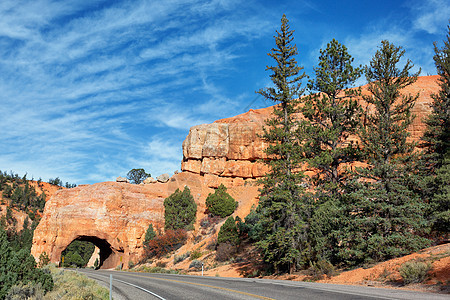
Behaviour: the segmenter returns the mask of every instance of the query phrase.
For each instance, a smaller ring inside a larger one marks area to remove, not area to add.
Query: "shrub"
[[[190,260],[195,260],[199,258],[203,255],[201,251],[199,249],[195,249],[197,250],[192,251],[190,255]]]
[[[416,260],[412,260],[402,264],[400,270],[399,269],[400,274],[403,279],[404,284],[419,283],[423,282],[426,278],[427,277],[427,273],[431,270],[431,264],[422,261]]]
[[[210,193],[206,199],[206,206],[209,212],[215,215],[217,215],[222,217],[226,217],[230,215],[234,212],[237,207],[238,203],[226,192],[227,189],[222,183],[213,194]]]
[[[228,261],[229,260],[234,257],[234,256],[236,253],[236,247],[233,245],[229,243],[222,243],[217,246],[216,254],[216,258],[215,259],[220,262]]]
[[[335,269],[334,266],[329,262],[324,260],[320,260],[314,263],[311,263],[309,270],[308,268],[308,273],[312,278],[314,281],[322,279],[324,274],[325,275],[331,276],[335,273]]]
[[[238,245],[240,240],[235,221],[234,217],[229,217],[221,227],[218,234],[218,238],[217,240],[219,244],[224,243],[229,243],[233,245]]]
[[[160,268],[164,268],[168,265],[167,264],[166,262],[159,261],[156,263],[156,267]]]
[[[34,299],[43,299],[44,293],[40,284],[33,284],[29,283],[25,285],[21,282],[17,285],[14,285],[9,291],[5,299],[8,300]]]
[[[190,257],[190,253],[189,251],[183,254],[178,256],[176,254],[174,257],[174,264],[176,264],[183,261],[189,257]]]
[[[146,248],[146,258],[155,257],[159,258],[170,252],[179,248],[187,239],[187,235],[186,231],[182,229],[176,230],[167,230],[163,235],[157,236],[154,240],[150,240]]]
[[[146,231],[144,242],[144,244],[148,244],[149,241],[154,239],[156,236],[156,234],[153,228],[153,226],[150,222],[149,226]]]
[[[189,266],[189,268],[201,269],[203,263],[201,261],[197,260],[193,260]]]
[[[39,257],[39,262],[38,267],[41,268],[47,265],[50,261],[50,260],[46,252],[45,251],[41,253]]]
[[[208,250],[212,250],[210,251],[216,250],[217,246],[217,239],[211,239],[209,243],[207,244],[206,249]]]
[[[195,221],[196,216],[197,206],[192,195],[191,194],[189,189],[186,185],[182,193],[178,188],[174,193],[164,200],[165,216],[165,230],[173,230],[182,229],[189,230],[193,229],[193,225]]]

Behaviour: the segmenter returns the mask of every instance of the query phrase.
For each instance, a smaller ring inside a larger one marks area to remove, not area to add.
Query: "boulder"
[[[170,178],[169,174],[166,173],[164,174],[159,175],[156,179],[158,182],[164,183],[168,182]]]
[[[120,177],[120,176],[116,178],[116,182],[122,182],[129,183],[129,180],[127,178],[123,177]]]
[[[143,184],[150,184],[155,183],[158,181],[152,177],[147,177],[143,182]]]

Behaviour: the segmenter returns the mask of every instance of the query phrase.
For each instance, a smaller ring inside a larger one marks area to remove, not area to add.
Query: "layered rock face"
[[[242,185],[248,180],[253,180],[263,176],[268,170],[266,165],[257,161],[267,158],[264,152],[267,145],[260,137],[262,133],[265,120],[269,118],[274,108],[272,107],[255,110],[230,118],[219,120],[211,124],[205,124],[192,127],[183,144],[183,152],[182,171],[190,172],[201,175],[204,179],[205,184],[211,187],[216,187],[221,183],[228,185]],[[421,136],[425,128],[423,119],[430,112],[431,94],[436,92],[439,88],[437,82],[437,76],[418,77],[417,82],[403,90],[403,94],[415,94],[419,93],[419,97],[412,112],[416,117],[409,129],[411,133],[411,138],[417,141]],[[360,100],[362,107],[369,112],[372,108]],[[362,86],[362,95],[368,95],[367,86]]]

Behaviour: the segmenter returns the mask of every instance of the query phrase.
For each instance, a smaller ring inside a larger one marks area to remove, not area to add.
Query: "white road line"
[[[114,280],[128,285],[129,285],[142,290],[156,297],[161,300],[166,300],[166,299],[148,290],[141,287],[124,281],[114,278],[114,275],[113,278],[113,282]]]

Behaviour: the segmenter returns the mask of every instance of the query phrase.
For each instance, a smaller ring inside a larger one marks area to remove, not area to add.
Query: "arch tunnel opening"
[[[89,258],[94,254],[94,247],[95,245],[99,250],[98,266],[94,266],[98,269],[103,269],[114,268],[119,262],[120,257],[123,251],[114,251],[110,243],[109,243],[104,239],[99,238],[95,236],[79,236],[70,243],[62,253],[61,258],[61,263],[65,254],[69,253],[65,250],[72,250],[72,254],[74,248],[83,253],[84,254],[87,252],[83,250],[90,247],[85,245],[88,244],[94,245],[91,248]],[[72,261],[79,259],[72,256]],[[84,249],[80,249],[80,245],[82,245]],[[64,265],[67,265],[65,260]],[[87,263],[86,259],[83,260]],[[80,256],[82,254],[78,253]]]

